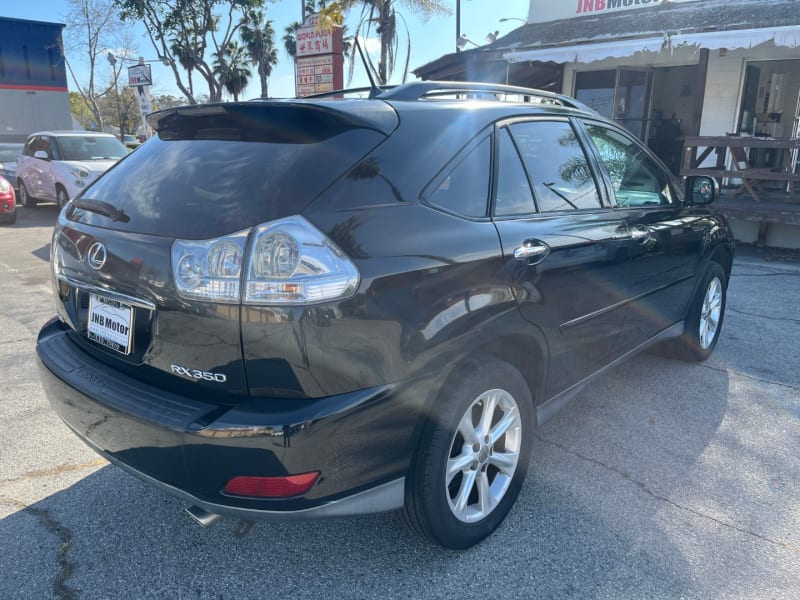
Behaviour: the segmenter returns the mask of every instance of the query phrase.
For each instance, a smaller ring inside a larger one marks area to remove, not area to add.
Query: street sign
[[[149,64],[137,64],[132,66],[128,67],[128,71],[129,87],[147,86],[152,85],[152,78],[150,66]]]
[[[296,96],[301,97],[317,93],[329,92],[343,87],[343,40],[342,27],[338,26],[319,27],[318,15],[314,14],[307,17],[302,26],[296,33],[296,56],[295,60],[296,74]]]

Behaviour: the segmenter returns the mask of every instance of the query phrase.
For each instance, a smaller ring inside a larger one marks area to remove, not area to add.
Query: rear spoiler
[[[291,101],[254,101],[182,106],[163,110],[150,114],[147,118],[148,124],[157,131],[162,139],[213,139],[274,142],[279,143],[312,143],[327,139],[349,129],[371,129],[388,136],[400,122],[394,109],[385,102],[366,102],[354,100],[326,101]]]

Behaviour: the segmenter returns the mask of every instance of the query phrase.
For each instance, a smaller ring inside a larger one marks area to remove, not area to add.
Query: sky
[[[412,44],[410,71],[443,55],[455,51],[456,33],[456,0],[443,0],[451,7],[452,15],[433,17],[425,22],[406,8],[403,0],[398,0],[397,5],[408,26]],[[500,18],[526,19],[528,10],[529,0],[461,0],[461,32],[476,44],[483,44],[488,33],[498,31],[501,36],[522,25],[517,19],[500,23]],[[301,0],[279,0],[266,6],[267,18],[272,19],[279,48],[279,61],[269,81],[270,97],[294,97],[294,68],[292,58],[284,51],[282,39],[285,27],[294,21],[300,20]],[[63,23],[68,9],[67,0],[0,0],[0,16]],[[166,94],[183,97],[175,84],[172,70],[156,62],[152,64],[153,86],[151,93],[155,95]],[[136,54],[148,59],[156,59],[156,53],[147,37],[142,23],[133,27]],[[88,69],[82,66],[83,57],[67,53],[79,79],[88,79]],[[257,72],[253,68],[253,75],[242,99],[257,97],[260,93]],[[350,87],[368,85],[363,69],[357,64]],[[402,50],[397,72],[391,83],[399,83],[405,56]],[[104,61],[98,68],[109,72],[100,73],[101,77],[111,78],[111,67]],[[346,21],[353,32],[357,23],[358,10]],[[68,85],[71,92],[77,88],[71,78]],[[349,87],[345,70],[345,87]],[[414,80],[415,76],[409,72],[409,80]]]

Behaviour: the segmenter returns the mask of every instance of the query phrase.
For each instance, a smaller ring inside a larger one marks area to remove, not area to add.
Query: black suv
[[[528,470],[532,434],[595,375],[657,342],[686,359],[703,360],[712,352],[721,329],[734,243],[727,222],[709,206],[719,189],[711,178],[692,178],[684,186],[630,133],[569,98],[526,88],[419,81],[363,99],[327,98],[218,104],[170,109],[150,115],[157,136],[116,165],[61,211],[52,242],[52,267],[57,314],[40,332],[37,348],[45,389],[55,410],[76,433],[112,463],[190,503],[192,516],[206,525],[225,515],[251,520],[317,518],[402,509],[410,526],[448,548],[467,548],[492,532],[509,512]]]

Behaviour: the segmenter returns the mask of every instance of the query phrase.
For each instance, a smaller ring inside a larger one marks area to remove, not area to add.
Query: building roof
[[[800,0],[697,0],[693,2],[667,2],[645,9],[604,13],[599,16],[595,14],[559,21],[526,24],[482,49],[505,50],[574,44],[585,42],[597,42],[662,36],[666,33],[695,33],[770,28],[800,25]]]
[[[616,11],[542,23],[530,23],[520,27],[490,44],[458,53],[445,55],[413,70],[421,78],[446,78],[451,73],[468,71],[470,64],[502,60],[533,60],[551,64],[576,61],[577,57],[574,50],[584,45],[621,43],[628,41],[629,47],[616,53],[602,53],[587,60],[595,60],[604,56],[623,56],[638,50],[652,50],[647,47],[635,44],[633,40],[676,36],[675,43],[697,43],[696,36],[718,32],[789,29],[783,34],[791,38],[785,45],[797,46],[800,42],[800,0],[697,0],[690,2],[665,2],[646,9]],[[735,33],[717,39],[716,47],[732,47],[731,38]],[[762,39],[742,38],[741,42],[747,45],[761,43]],[[548,49],[569,48],[566,52],[544,52]]]
[[[58,27],[62,29],[65,28],[65,24],[56,22],[52,22],[33,20],[16,18],[0,16],[0,22],[7,22],[25,24],[42,25],[49,26]]]

